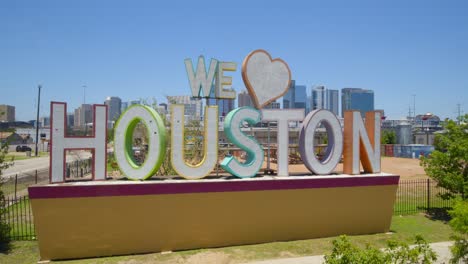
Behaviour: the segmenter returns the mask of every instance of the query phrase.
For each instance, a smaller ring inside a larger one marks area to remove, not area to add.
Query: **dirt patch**
[[[140,256],[137,259],[125,260],[117,262],[119,264],[148,264],[152,263],[167,264],[228,264],[233,263],[229,255],[222,252],[211,252],[203,252],[197,253],[193,255],[187,256],[183,256],[170,254],[164,257],[158,254],[151,254]]]
[[[229,255],[226,254],[221,252],[201,252],[203,253],[198,253],[189,257],[185,259],[183,263],[192,264],[225,264],[232,263],[230,259]]]
[[[382,157],[381,164],[382,172],[400,175],[401,179],[427,179],[428,177],[420,163],[419,159],[400,158],[390,157]],[[311,175],[311,172],[302,164],[294,164],[289,166],[289,171],[290,175]],[[343,164],[341,163],[336,167],[335,173],[340,174],[343,170]],[[277,164],[271,162],[270,168],[276,171],[277,167]],[[263,168],[267,167],[265,161]]]
[[[279,253],[279,258],[288,258],[297,257],[297,255],[292,253],[288,251],[283,251]]]
[[[381,161],[382,171],[384,172],[396,174],[401,176],[401,179],[427,179],[428,177],[425,172],[423,167],[420,164],[420,159],[399,158],[391,157],[383,157]]]

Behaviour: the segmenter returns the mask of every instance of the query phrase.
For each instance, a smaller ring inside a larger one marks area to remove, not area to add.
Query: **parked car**
[[[30,147],[26,146],[22,145],[24,146],[17,146],[16,148],[16,152],[21,152],[32,151],[32,149]]]

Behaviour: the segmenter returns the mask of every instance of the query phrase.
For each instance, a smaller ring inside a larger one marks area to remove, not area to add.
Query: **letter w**
[[[199,56],[198,61],[196,72],[194,74],[194,71],[191,59],[185,59],[185,64],[188,77],[193,97],[209,97],[211,92],[213,82],[218,62],[216,59],[211,59],[208,74],[208,76],[206,72],[205,61],[203,56]],[[201,95],[203,91],[203,96]]]

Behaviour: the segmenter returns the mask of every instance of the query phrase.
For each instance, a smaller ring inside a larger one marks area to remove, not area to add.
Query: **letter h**
[[[106,150],[107,120],[107,105],[93,105],[93,127],[91,136],[67,136],[67,110],[66,103],[58,102],[51,102],[50,153],[50,161],[49,176],[50,183],[59,183],[65,181],[66,161],[66,150],[89,150],[93,153],[92,172],[92,180],[106,180],[106,166],[107,154]]]

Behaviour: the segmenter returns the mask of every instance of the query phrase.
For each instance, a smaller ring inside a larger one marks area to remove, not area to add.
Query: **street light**
[[[38,87],[38,96],[37,109],[36,126],[36,134],[35,151],[35,155],[37,158],[38,154],[38,145],[39,127],[39,118],[40,104],[41,86],[40,84]]]
[[[86,85],[82,85],[83,91],[83,105],[86,104],[86,90],[87,86]],[[86,115],[86,111],[82,111],[84,112],[84,120],[85,128],[85,132],[84,136],[87,136],[87,126]]]

